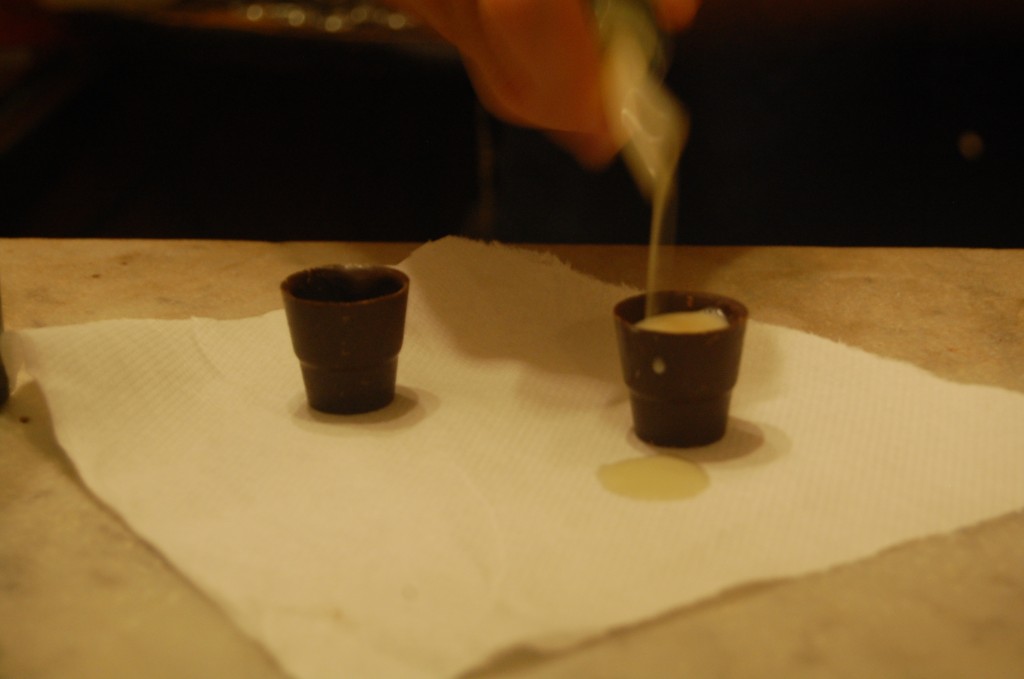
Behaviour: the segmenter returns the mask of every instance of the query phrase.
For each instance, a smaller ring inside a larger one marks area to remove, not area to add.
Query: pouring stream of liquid
[[[659,56],[658,33],[649,7],[637,4],[645,0],[621,0],[601,3],[599,21],[605,49],[603,79],[606,113],[609,123],[623,145],[623,156],[639,189],[651,201],[651,228],[646,285],[647,299],[645,314],[649,316],[658,313],[654,303],[654,292],[667,286],[663,284],[667,274],[661,256],[664,246],[675,241],[676,209],[676,168],[689,133],[689,118],[685,109],[652,72],[652,64]]]
[[[668,280],[670,273],[661,255],[666,246],[675,242],[676,220],[675,212],[677,196],[677,189],[675,185],[675,172],[661,180],[651,199],[652,205],[651,223],[646,280],[645,318],[663,312],[656,305],[655,291],[668,288]]]

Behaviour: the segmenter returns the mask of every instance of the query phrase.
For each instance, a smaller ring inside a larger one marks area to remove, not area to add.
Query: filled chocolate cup
[[[617,338],[624,379],[629,389],[635,434],[642,440],[661,446],[685,447],[707,445],[720,439],[725,434],[732,390],[737,380],[748,312],[744,305],[730,298],[703,292],[663,291],[655,293],[655,306],[661,314],[680,311],[688,312],[709,310],[724,317],[724,328],[694,332],[666,332],[636,327],[645,317],[646,293],[622,300],[614,309]]]

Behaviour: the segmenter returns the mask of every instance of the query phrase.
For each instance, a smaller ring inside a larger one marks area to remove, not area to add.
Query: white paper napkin
[[[308,411],[282,311],[244,320],[113,321],[12,333],[26,368],[44,390],[59,440],[91,489],[198,585],[297,677],[428,677],[456,675],[513,646],[565,644],[652,616],[746,581],[800,575],[866,556],[902,541],[963,526],[1024,506],[1024,395],[1000,389],[949,383],[916,368],[799,332],[751,322],[729,432],[720,443],[690,454],[708,476],[708,488],[687,500],[641,501],[611,493],[598,480],[603,466],[656,453],[633,438],[626,392],[620,381],[610,308],[630,291],[580,275],[549,256],[451,238],[419,248],[402,266],[412,279],[406,342],[399,364],[399,397],[383,412],[348,417],[317,415]]]

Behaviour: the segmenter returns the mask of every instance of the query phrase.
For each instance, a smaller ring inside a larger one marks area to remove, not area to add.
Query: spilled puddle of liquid
[[[707,488],[709,484],[709,476],[699,465],[680,458],[668,455],[654,455],[628,459],[602,466],[598,471],[598,478],[602,486],[611,493],[632,499],[654,501],[679,500],[693,497]]]

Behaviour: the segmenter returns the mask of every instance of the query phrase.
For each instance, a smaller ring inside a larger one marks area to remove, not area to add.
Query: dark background
[[[422,240],[455,233],[513,241],[646,242],[650,212],[619,163],[598,174],[582,170],[542,135],[502,124],[481,111],[458,61],[443,48],[354,41],[307,33],[200,26],[110,12],[62,13],[0,32],[7,76],[0,81],[0,236],[195,237],[263,239]],[[692,112],[693,131],[680,168],[679,241],[705,244],[911,245],[1024,247],[1024,76],[1024,24],[1015,3],[880,2],[816,4],[748,0],[706,0],[694,27],[676,41],[668,81]],[[961,149],[963,139],[975,140],[975,151]]]

